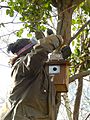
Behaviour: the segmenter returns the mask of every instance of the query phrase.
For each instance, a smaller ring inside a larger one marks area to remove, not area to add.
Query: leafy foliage
[[[51,0],[46,1],[48,0],[10,0],[8,3],[8,4],[10,8],[11,9],[7,9],[6,14],[11,16],[12,18],[14,15],[14,11],[16,11],[21,15],[20,20],[20,21],[24,22],[23,26],[25,27],[23,28],[29,28],[30,30],[30,32],[34,32],[38,30],[40,31],[40,30],[44,31],[45,30],[45,26],[44,26],[47,22],[47,18],[50,17],[51,17],[50,12],[51,10],[52,12],[52,8],[50,4],[51,2]],[[19,36],[20,34],[21,33],[22,33],[20,29]]]
[[[7,15],[10,15],[10,17],[13,17],[15,11],[20,14],[20,21],[24,22],[23,23],[23,28],[22,28],[17,32],[17,36],[20,37],[21,37],[22,33],[23,33],[24,29],[28,29],[29,27],[29,31],[27,35],[29,37],[31,36],[31,32],[42,31],[44,31],[46,29],[45,25],[48,24],[48,17],[50,21],[52,17],[51,18],[52,6],[51,8],[52,1],[50,0],[46,1],[48,0],[9,0],[8,2],[8,6],[11,7],[7,9],[6,12]],[[90,32],[89,28],[90,26],[89,24],[85,29],[76,39],[72,41],[72,46],[75,48],[73,53],[71,57],[71,63],[72,65],[71,74],[78,72],[79,66],[79,65],[83,64],[83,69],[87,69],[89,68],[90,58],[87,58],[88,53],[89,54],[90,40],[88,35]],[[84,24],[87,20],[87,19],[90,14],[90,0],[86,0],[84,4],[84,2],[80,5],[80,9],[79,6],[74,12],[73,16],[74,16],[72,20],[72,30],[74,33],[78,31],[79,27],[80,29],[83,23]],[[4,26],[2,22],[1,26]],[[83,39],[80,37],[83,36]],[[88,45],[89,47],[87,47]]]
[[[82,64],[82,67],[83,65],[82,70],[88,70],[90,67],[90,35],[89,37],[90,31],[90,25],[89,25],[84,29],[85,30],[80,33],[82,34],[79,34],[77,38],[72,42],[72,45],[74,48],[73,54],[71,56],[71,65],[72,63],[71,74],[75,73],[74,74],[79,72],[79,69]],[[72,20],[72,30],[77,32],[77,31],[87,20],[88,16],[85,11],[86,10],[82,9],[82,6],[84,6],[83,4],[80,9],[79,7],[76,11],[77,11],[75,15],[74,13],[74,18]]]
[[[84,9],[85,14],[86,14],[90,16],[90,0],[86,0],[85,4],[81,7]]]

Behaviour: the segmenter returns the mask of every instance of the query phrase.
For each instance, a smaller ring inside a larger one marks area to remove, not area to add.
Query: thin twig
[[[90,114],[90,112],[87,117],[84,119],[87,120],[89,118]]]
[[[12,32],[4,35],[0,36],[0,38],[5,36],[13,34],[18,31],[20,30],[16,30]]]
[[[86,71],[85,71],[78,73],[80,74],[76,74],[69,78],[69,83],[70,83],[77,79],[84,77],[88,75],[90,75],[90,70]]]
[[[0,9],[5,8],[11,8],[8,6],[0,6]]]
[[[2,52],[3,53],[9,57],[11,56],[5,52],[1,49],[0,49]]]
[[[3,25],[8,24],[22,24],[23,22],[13,22],[12,20],[12,22],[0,23],[0,25],[5,24]],[[25,23],[26,22],[24,22],[24,23]]]
[[[79,35],[90,22],[90,20],[88,20],[79,30],[76,34],[72,37],[71,38],[68,44],[69,44]]]

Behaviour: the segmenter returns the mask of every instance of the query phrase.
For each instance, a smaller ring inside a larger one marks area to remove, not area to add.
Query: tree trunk
[[[57,28],[57,34],[61,34],[64,40],[65,40],[65,44],[68,44],[71,37],[71,30],[72,16],[74,9],[82,2],[86,0],[52,0],[54,1],[58,2],[57,3],[58,19]]]
[[[79,120],[79,111],[81,98],[83,85],[83,78],[82,78],[78,80],[78,86],[76,96],[74,107],[73,118],[73,120]]]
[[[72,16],[73,12],[78,5],[82,2],[86,0],[52,0],[52,1],[55,5],[56,8],[57,6],[58,16],[57,31],[58,36],[59,34],[63,37],[65,44],[69,44],[69,42],[71,38],[71,30]],[[75,107],[74,111],[76,112],[78,108]],[[60,92],[59,95],[60,97]],[[59,102],[60,104],[60,99]],[[80,82],[82,82],[81,80]]]
[[[69,120],[73,120],[72,115],[70,104],[69,97],[68,99],[68,95],[69,94],[65,93],[64,92],[63,97],[65,104],[67,115],[69,119]]]
[[[57,5],[58,9],[58,17],[57,30],[57,34],[61,34],[65,41],[65,43],[66,45],[69,41],[71,37],[71,27],[72,17],[73,9],[71,8],[73,8],[71,0],[66,1],[68,0],[58,0],[58,7]]]
[[[79,112],[81,100],[82,93],[83,85],[83,77],[82,77],[78,79],[78,86],[76,96],[74,107],[73,116],[73,120],[79,120]],[[81,55],[83,52],[83,43],[85,39],[84,40],[84,35],[82,32],[81,39]],[[79,71],[80,74],[83,70],[84,66],[82,63],[79,68],[76,70]]]

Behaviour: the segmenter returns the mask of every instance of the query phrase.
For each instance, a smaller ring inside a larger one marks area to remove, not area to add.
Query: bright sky
[[[11,69],[8,64],[9,58],[4,52],[5,52],[7,53],[6,50],[7,48],[6,47],[8,43],[10,43],[11,40],[12,42],[16,40],[17,39],[13,33],[13,36],[9,36],[9,38],[5,36],[4,37],[0,37],[0,98],[5,99],[7,95],[7,91],[10,84],[10,75]],[[0,36],[2,36],[6,34],[11,32],[11,31],[15,29],[15,24],[13,27],[12,24],[8,25],[10,24],[5,24],[5,27],[0,27]],[[13,20],[13,18],[9,18],[11,17],[5,15],[6,13],[5,14],[5,9],[0,9],[0,23],[5,23],[9,22]],[[9,42],[7,42],[7,39],[9,39]],[[4,51],[3,53],[2,50]],[[1,2],[0,4],[1,6]],[[5,42],[2,42],[3,41]]]
[[[8,64],[9,57],[5,55],[5,54],[0,51],[0,97],[6,98],[4,97],[6,97],[7,89],[9,85],[10,79],[10,75],[11,69]]]

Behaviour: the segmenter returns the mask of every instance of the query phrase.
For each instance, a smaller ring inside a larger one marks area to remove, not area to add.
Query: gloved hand
[[[65,60],[66,59],[70,56],[72,52],[71,53],[71,48],[68,46],[64,46],[64,48],[63,46],[61,50],[62,56]]]
[[[52,29],[47,28],[47,35],[55,34],[54,33],[52,30]]]

